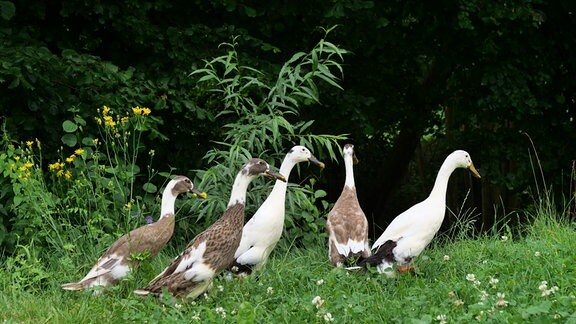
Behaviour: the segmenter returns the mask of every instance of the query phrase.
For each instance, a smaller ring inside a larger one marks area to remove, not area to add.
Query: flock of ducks
[[[179,298],[195,298],[208,290],[215,276],[226,270],[236,274],[248,275],[253,271],[262,268],[283,232],[287,183],[291,171],[296,164],[307,161],[324,169],[324,165],[305,146],[294,146],[287,154],[278,172],[272,170],[266,161],[256,158],[249,160],[238,173],[233,184],[227,209],[221,217],[208,228],[193,238],[181,254],[174,258],[166,268],[143,288],[133,291],[138,295],[160,295],[164,290]],[[338,267],[348,265],[348,270],[374,268],[392,278],[396,273],[413,269],[412,260],[419,255],[431,241],[441,226],[445,213],[445,198],[449,177],[456,168],[468,168],[476,178],[481,178],[468,153],[461,150],[454,151],[446,158],[439,171],[433,188],[428,198],[410,208],[396,217],[370,248],[368,237],[368,222],[358,200],[354,179],[353,166],[357,161],[353,145],[347,143],[343,148],[346,176],[343,191],[328,215],[326,225],[329,239],[328,246],[328,256],[332,265]],[[203,198],[207,195],[195,188],[191,180],[184,176],[177,176],[167,184],[163,192],[160,218],[154,223],[142,226],[119,238],[100,258],[84,278],[78,282],[62,284],[64,290],[82,290],[115,284],[138,265],[139,260],[152,258],[164,247],[173,234],[175,221],[174,212],[175,201],[180,193],[192,192]],[[244,224],[247,187],[259,174],[276,180],[272,192],[248,222]]]

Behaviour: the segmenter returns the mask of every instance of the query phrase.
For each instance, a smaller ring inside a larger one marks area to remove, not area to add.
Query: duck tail
[[[368,257],[364,258],[363,257],[359,258],[357,262],[357,266],[362,268],[367,269],[368,265],[373,267],[377,266],[385,261],[385,262],[392,263],[394,262],[394,257],[393,250],[397,245],[396,241],[388,240],[378,248],[374,254]]]

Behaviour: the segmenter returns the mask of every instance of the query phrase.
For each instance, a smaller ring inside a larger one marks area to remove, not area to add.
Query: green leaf
[[[73,134],[66,134],[62,136],[61,141],[66,145],[70,147],[72,147],[76,146],[77,142],[77,137]]]
[[[69,120],[65,120],[62,124],[62,127],[64,131],[68,133],[72,133],[76,131],[78,128],[78,126],[73,122]]]
[[[156,193],[157,191],[157,186],[151,183],[145,183],[142,188],[143,188],[143,190],[149,193]]]
[[[7,21],[11,20],[14,16],[15,14],[16,8],[12,2],[8,1],[0,1],[0,15],[3,19]]]

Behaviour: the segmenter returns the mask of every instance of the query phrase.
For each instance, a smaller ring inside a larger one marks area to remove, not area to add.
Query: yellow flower
[[[146,116],[150,114],[151,113],[151,109],[147,108],[142,108],[142,115]]]
[[[64,177],[68,180],[70,179],[72,175],[70,171],[68,169],[66,172],[65,170]]]
[[[127,209],[131,209],[132,206],[130,202],[127,203],[127,205],[126,203],[124,207]]]
[[[129,117],[124,117],[121,119],[121,123],[124,124],[128,122],[129,121]]]
[[[75,160],[76,157],[73,153],[70,157],[66,158],[66,162],[71,163]]]
[[[20,160],[20,156],[16,156],[14,157],[15,161],[19,162],[18,161]]]
[[[61,166],[60,162],[56,162],[48,165],[50,171],[51,170],[55,170],[61,168]]]
[[[10,164],[10,171],[13,171],[16,167],[14,163]]]
[[[102,124],[102,120],[100,118],[96,117],[95,119],[97,122],[97,124],[101,125]]]
[[[32,162],[26,162],[24,165],[25,168],[28,169],[32,168],[34,165]]]
[[[116,126],[116,122],[114,121],[112,116],[106,116],[104,117],[105,125],[111,127],[112,127]]]
[[[84,149],[80,148],[79,148],[75,150],[75,154],[79,156],[83,154],[84,153]]]
[[[26,141],[26,145],[29,147],[31,147],[33,145],[33,141]]]
[[[93,139],[92,141],[94,145],[98,145],[99,141],[98,138]]]
[[[18,167],[18,171],[21,171],[22,172],[26,170],[26,167],[22,165],[23,166]]]
[[[105,116],[109,114],[107,113],[109,113],[111,109],[109,107],[105,106],[103,106],[102,109],[102,115]]]
[[[135,108],[132,108],[133,113],[136,115],[141,115],[142,113],[142,108],[137,107],[133,107]]]
[[[64,171],[63,170],[60,170],[55,174],[59,177],[64,175]]]

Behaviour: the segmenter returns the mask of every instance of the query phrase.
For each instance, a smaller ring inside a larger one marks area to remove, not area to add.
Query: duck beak
[[[352,157],[353,161],[354,166],[355,165],[359,163],[359,159],[357,158],[355,154],[354,153]]]
[[[316,165],[320,168],[323,169],[325,168],[325,164],[324,163],[319,161],[315,156],[311,156],[308,160],[310,162]]]
[[[198,196],[199,196],[204,199],[206,199],[207,195],[206,192],[202,192],[199,190],[195,188],[194,187],[191,191],[195,197]]]
[[[474,177],[479,178],[481,178],[480,174],[478,172],[474,166],[472,162],[468,168],[472,173]]]
[[[281,181],[286,182],[287,182],[286,178],[280,173],[275,171],[269,170],[267,170],[263,175],[270,178],[274,178]]]

